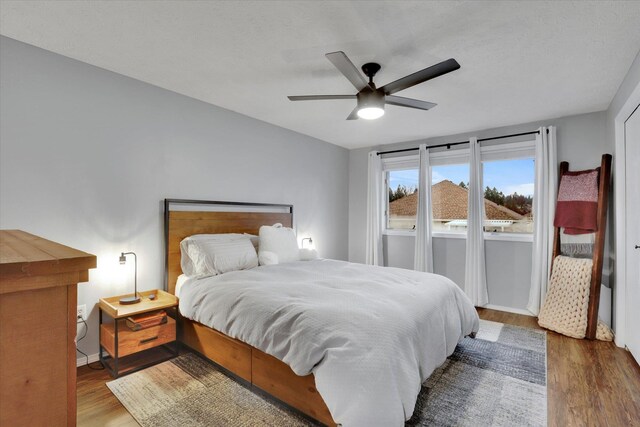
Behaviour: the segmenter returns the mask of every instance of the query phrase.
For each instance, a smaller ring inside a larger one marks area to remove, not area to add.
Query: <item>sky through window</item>
[[[497,189],[507,195],[516,192],[521,195],[532,196],[534,191],[534,176],[533,159],[514,159],[488,162],[483,165],[485,181],[482,186]],[[457,184],[468,181],[468,164],[456,164],[454,165],[443,165],[432,168],[432,185],[447,179]],[[400,185],[410,188],[415,187],[418,180],[418,169],[392,171],[389,177],[389,187],[394,190]]]

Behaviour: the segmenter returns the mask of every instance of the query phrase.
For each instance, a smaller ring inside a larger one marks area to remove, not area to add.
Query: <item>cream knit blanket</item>
[[[581,339],[585,337],[587,325],[587,313],[589,300],[592,263],[592,259],[572,258],[564,256],[557,256],[554,261],[550,284],[545,300],[538,317],[538,322],[540,326],[568,336]],[[596,337],[598,340],[609,341],[613,340],[613,334],[610,328],[599,320],[598,322]]]

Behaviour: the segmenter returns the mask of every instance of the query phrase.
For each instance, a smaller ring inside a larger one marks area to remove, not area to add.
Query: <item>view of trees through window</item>
[[[535,173],[533,158],[514,159],[483,162],[483,178],[486,216],[485,231],[519,233],[533,233],[533,212],[534,177]]]
[[[393,202],[393,201],[404,197],[414,193],[418,191],[416,187],[409,187],[409,188],[403,185],[398,185],[395,190],[389,188],[389,202]]]
[[[532,210],[533,196],[531,195],[526,196],[514,192],[513,194],[505,196],[503,192],[498,190],[494,186],[493,188],[485,187],[484,198],[518,213],[522,215],[530,214]]]
[[[533,220],[532,211],[534,183],[534,170],[533,159],[526,158],[483,162],[483,175],[485,206],[485,231],[511,233],[533,233]],[[433,231],[466,232],[468,195],[469,171],[468,163],[432,166],[432,199]],[[387,213],[387,229],[415,229],[418,198],[418,169],[413,169],[387,171],[388,208]]]

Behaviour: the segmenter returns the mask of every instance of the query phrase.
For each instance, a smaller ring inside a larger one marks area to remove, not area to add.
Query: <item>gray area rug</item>
[[[546,351],[546,332],[481,320],[480,330],[475,339],[465,338],[459,343],[454,352],[441,367],[437,369],[423,385],[417,400],[414,416],[406,423],[410,426],[547,426]]]
[[[452,356],[426,380],[418,397],[413,417],[407,422],[408,426],[546,426],[547,415],[546,368],[546,332],[537,330],[517,327],[494,322],[482,321],[476,339],[466,338],[460,342]],[[142,427],[203,426],[305,426],[314,425],[308,419],[280,404],[255,393],[223,373],[213,365],[194,354],[186,354],[172,360],[109,382],[107,386]]]

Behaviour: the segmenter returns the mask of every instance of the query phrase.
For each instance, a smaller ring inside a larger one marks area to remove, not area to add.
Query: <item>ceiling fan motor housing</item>
[[[357,100],[359,109],[368,108],[379,108],[384,110],[385,100],[385,96],[383,92],[379,90],[363,90],[357,94]]]

